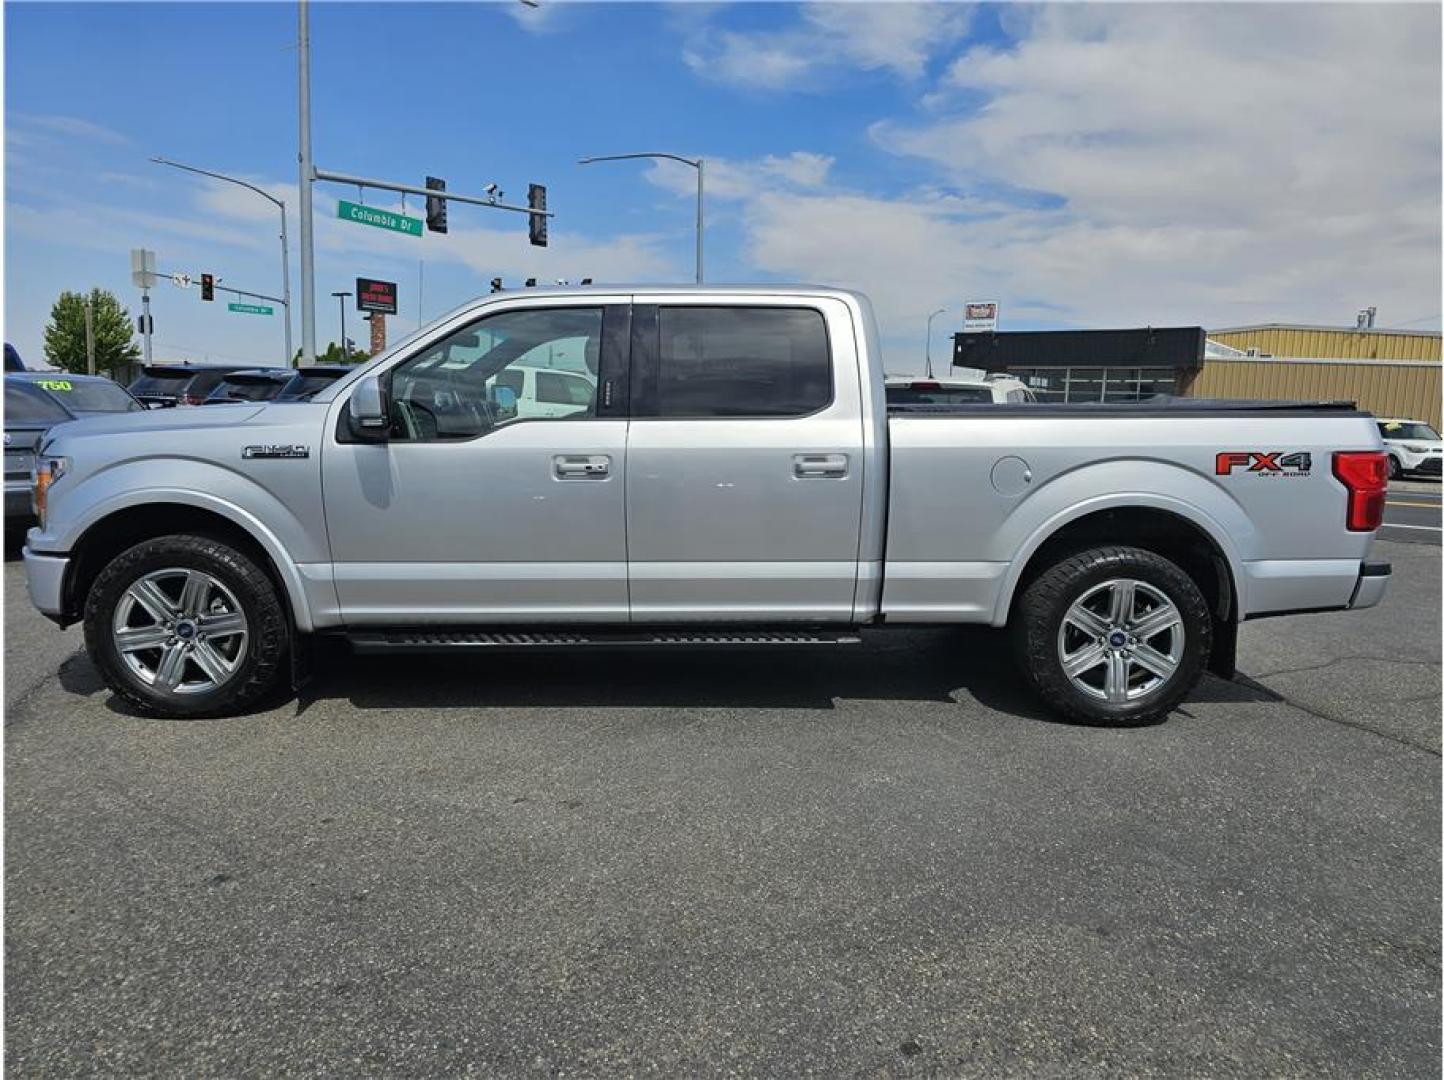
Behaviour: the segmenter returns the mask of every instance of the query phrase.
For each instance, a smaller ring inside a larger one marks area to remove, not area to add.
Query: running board
[[[810,630],[634,630],[600,631],[576,630],[557,631],[535,630],[481,631],[469,630],[415,629],[350,633],[347,637],[356,653],[439,652],[480,650],[561,649],[607,647],[750,647],[860,645],[862,639],[857,633]]]

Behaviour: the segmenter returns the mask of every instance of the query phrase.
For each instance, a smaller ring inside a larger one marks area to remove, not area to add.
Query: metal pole
[[[703,244],[704,228],[704,159],[699,158],[696,163],[697,175],[696,239],[696,283],[700,285],[704,280]]]
[[[308,0],[299,0],[299,185],[301,232],[301,300],[302,362],[315,363],[315,307],[312,184],[314,176],[311,141],[310,107],[309,20]]]
[[[96,374],[94,343],[93,309],[92,296],[86,296],[85,302],[86,347],[87,361],[87,373],[92,376]]]
[[[298,362],[293,351],[291,325],[291,302],[289,270],[287,216],[284,201],[280,204],[281,224],[281,243],[283,274],[283,305],[285,316],[285,366],[296,366]]]
[[[344,360],[349,363],[349,349],[347,342],[345,327],[345,301],[353,294],[345,291],[337,291],[330,294],[338,299],[340,310],[341,343]]]
[[[143,286],[142,291],[142,302],[144,331],[143,336],[143,352],[145,365],[149,366],[152,362],[152,342],[149,286]]]
[[[926,356],[926,377],[930,379],[933,377],[931,354],[931,328],[932,322],[936,315],[944,313],[947,309],[938,309],[929,315],[927,321],[927,341],[925,350]]]

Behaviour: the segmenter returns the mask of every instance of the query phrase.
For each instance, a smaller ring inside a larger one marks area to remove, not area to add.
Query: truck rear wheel
[[[196,534],[146,540],[115,557],[97,576],[86,599],[84,625],[87,649],[108,686],[122,699],[143,713],[174,718],[193,718],[233,714],[242,711],[275,688],[283,672],[289,634],[288,620],[274,584],[252,557],[219,540]]]
[[[1029,584],[1018,601],[1012,622],[1015,649],[1023,677],[1049,706],[1066,717],[1089,723],[1122,726],[1146,723],[1165,716],[1192,691],[1205,668],[1212,644],[1212,624],[1206,600],[1191,577],[1165,557],[1144,549],[1109,546],[1082,551],[1053,564]]]

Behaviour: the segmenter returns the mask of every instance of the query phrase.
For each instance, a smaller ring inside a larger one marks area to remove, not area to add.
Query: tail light
[[[1333,454],[1333,474],[1348,490],[1346,524],[1349,531],[1368,532],[1376,530],[1382,522],[1387,486],[1388,467],[1386,454],[1379,452],[1362,452],[1340,451]]]

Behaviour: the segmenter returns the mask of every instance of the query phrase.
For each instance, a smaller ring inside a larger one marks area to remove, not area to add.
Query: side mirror
[[[380,376],[374,375],[361,379],[349,400],[349,411],[353,426],[359,433],[374,437],[383,436],[389,428],[389,418],[385,393]]]
[[[516,392],[510,387],[502,386],[495,389],[494,396],[498,418],[502,420],[514,419],[518,412],[518,404]]]

